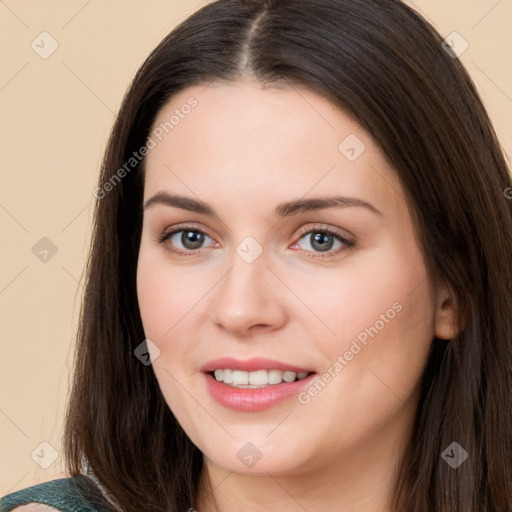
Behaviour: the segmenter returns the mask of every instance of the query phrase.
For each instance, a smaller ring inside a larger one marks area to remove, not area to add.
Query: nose
[[[231,269],[217,288],[218,294],[214,303],[214,321],[219,328],[237,337],[247,337],[257,332],[272,331],[281,328],[287,322],[288,316],[285,303],[284,288],[274,274],[268,268],[263,254],[251,263],[244,261],[238,254],[234,254]]]

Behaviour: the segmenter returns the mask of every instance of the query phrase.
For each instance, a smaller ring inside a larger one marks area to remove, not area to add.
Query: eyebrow
[[[282,218],[302,213],[336,207],[346,208],[347,207],[361,207],[366,209],[379,216],[383,217],[382,212],[368,202],[352,197],[334,196],[302,199],[281,203],[274,209],[274,216]],[[212,207],[202,201],[187,197],[178,195],[174,195],[161,191],[154,195],[144,203],[144,210],[158,204],[174,207],[218,218],[218,215]]]

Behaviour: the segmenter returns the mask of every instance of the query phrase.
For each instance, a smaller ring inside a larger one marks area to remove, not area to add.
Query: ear
[[[452,289],[446,285],[443,285],[438,292],[436,301],[435,322],[435,336],[440,339],[450,340],[459,334],[462,328],[456,323],[458,304],[457,299]]]

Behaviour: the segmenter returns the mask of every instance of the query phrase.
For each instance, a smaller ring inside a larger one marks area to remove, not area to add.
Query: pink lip
[[[223,406],[233,410],[245,412],[256,412],[264,410],[276,405],[289,398],[296,395],[304,388],[310,385],[317,374],[313,373],[301,380],[289,383],[282,383],[254,389],[232,387],[222,382],[217,381],[211,373],[203,373],[208,391],[214,400]],[[232,366],[228,365],[223,368],[232,368]],[[258,369],[264,369],[260,365]],[[274,366],[273,369],[279,369]]]
[[[253,358],[246,360],[241,360],[231,357],[223,357],[208,362],[200,368],[204,372],[206,386],[213,399],[223,406],[237,411],[252,412],[261,411],[276,405],[286,399],[296,395],[305,387],[309,385],[316,374],[313,370],[265,358]],[[247,371],[266,370],[275,369],[285,371],[291,371],[296,373],[303,372],[312,373],[305,378],[294,382],[277,384],[255,389],[245,388],[236,388],[216,380],[211,373],[217,369],[227,369]]]
[[[208,362],[201,367],[201,371],[206,373],[211,372],[217,369],[228,369],[248,371],[256,371],[261,369],[270,370],[275,369],[285,371],[292,371],[296,373],[303,372],[311,372],[314,370],[291,365],[275,360],[264,358],[254,358],[246,360],[241,360],[230,357],[223,357]]]

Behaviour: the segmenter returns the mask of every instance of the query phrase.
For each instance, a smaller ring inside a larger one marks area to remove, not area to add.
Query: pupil
[[[333,236],[323,233],[315,233],[313,239],[312,243],[312,247],[320,251],[326,251],[332,248],[333,242]]]
[[[204,234],[194,231],[184,231],[181,238],[181,241],[184,247],[188,249],[195,249],[201,247],[204,240]]]

